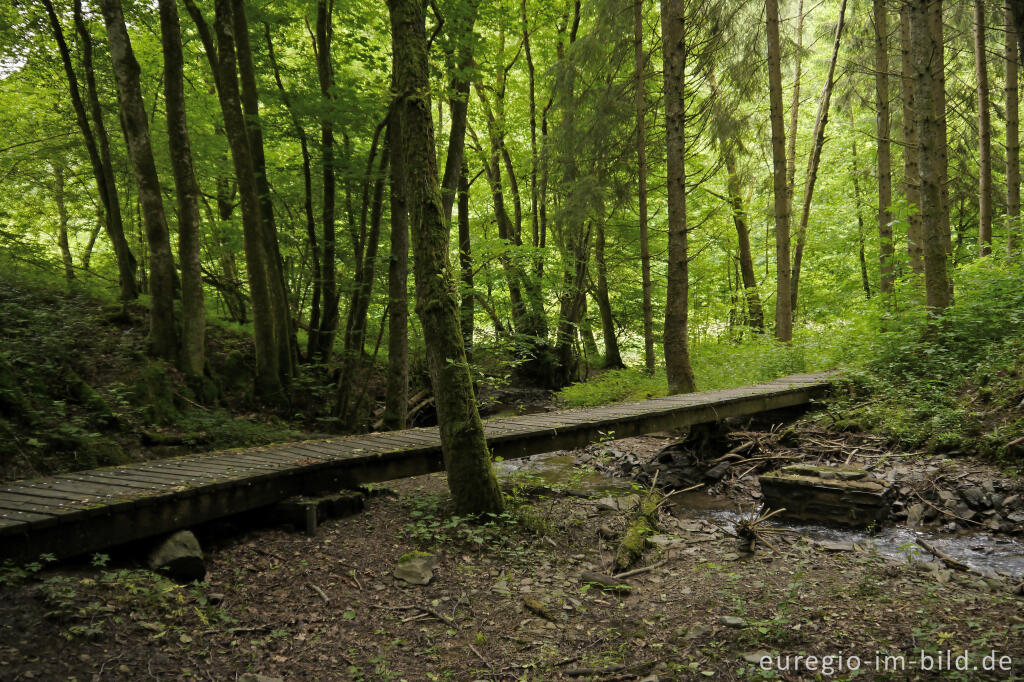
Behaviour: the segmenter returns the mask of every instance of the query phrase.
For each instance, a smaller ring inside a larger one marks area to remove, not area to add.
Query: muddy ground
[[[1012,679],[1024,676],[1024,621],[1016,576],[987,579],[931,562],[886,556],[863,544],[836,552],[793,533],[748,557],[720,519],[666,507],[640,573],[621,580],[629,591],[607,591],[580,579],[581,570],[605,572],[631,512],[609,504],[600,479],[562,470],[542,481],[527,467],[504,478],[513,503],[508,514],[483,527],[451,519],[443,475],[396,481],[367,499],[363,514],[325,522],[312,537],[287,527],[253,526],[241,520],[199,530],[209,569],[206,582],[182,587],[138,567],[139,547],[73,565],[2,569],[0,582],[0,680],[261,679],[301,680],[820,679]],[[948,464],[894,452],[885,461],[907,468],[900,481],[924,471],[922,490],[973,477],[992,481],[990,496],[1010,497],[1015,483],[988,466],[963,460]],[[640,468],[667,443],[663,438],[636,438],[593,446],[575,456],[610,471],[635,457]],[[709,508],[756,501],[756,474],[740,464],[703,494]],[[399,559],[415,550],[434,554],[439,562],[428,585],[411,585],[392,576]],[[921,521],[941,530],[949,521],[941,511]],[[878,461],[877,442],[860,451]],[[966,510],[950,505],[948,514],[963,515]],[[802,446],[782,443],[770,452]]]

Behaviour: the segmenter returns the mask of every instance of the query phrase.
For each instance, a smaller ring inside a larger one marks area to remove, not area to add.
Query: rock
[[[399,558],[393,577],[415,585],[427,585],[433,577],[433,569],[438,565],[438,558],[434,555],[421,552],[411,552]]]
[[[652,546],[664,548],[670,547],[681,543],[682,539],[676,536],[660,534],[649,536],[646,540],[647,543]]]
[[[284,682],[284,679],[280,677],[270,676],[254,673],[246,673],[238,676],[238,682]]]
[[[683,637],[687,640],[695,640],[700,639],[709,635],[712,633],[713,629],[709,626],[701,624],[697,624],[687,628]]]
[[[1006,498],[1003,502],[1003,507],[1013,507],[1019,504],[1021,499],[1020,495],[1015,494]]]
[[[720,624],[728,627],[737,628],[745,627],[746,623],[743,618],[732,616],[723,616],[718,619]]]
[[[907,525],[913,527],[921,524],[923,515],[925,509],[924,505],[920,503],[917,503],[910,506],[907,513]]]
[[[1004,497],[1000,494],[994,492],[991,496],[992,506],[997,509],[1001,508],[1004,504]]]
[[[843,552],[856,551],[857,547],[855,543],[851,542],[830,541],[824,540],[815,543],[819,548],[827,552]]]
[[[598,533],[601,538],[608,540],[612,540],[616,538],[617,534],[609,526],[605,525],[601,525],[598,529]]]
[[[758,651],[749,652],[742,655],[743,660],[751,664],[760,665],[765,658],[771,660],[771,653],[765,650],[756,650]]]
[[[948,490],[938,490],[939,501],[945,506],[950,507],[955,507],[958,502],[956,495],[952,492]]]
[[[206,573],[206,568],[202,550],[196,537],[191,531],[183,530],[171,535],[158,545],[148,556],[147,563],[150,569],[165,575],[176,581],[184,583],[204,580]]]
[[[659,676],[653,674],[639,680],[638,682],[659,682]]]
[[[724,477],[733,464],[729,461],[723,461],[705,472],[705,477],[710,480],[717,481]]]
[[[628,511],[633,509],[640,503],[640,499],[639,495],[633,494],[626,495],[617,497],[611,496],[599,499],[594,501],[595,506],[600,510],[617,511]]]
[[[971,487],[961,490],[961,496],[968,505],[974,509],[984,509],[991,505],[991,501],[987,496],[982,488],[978,487]]]

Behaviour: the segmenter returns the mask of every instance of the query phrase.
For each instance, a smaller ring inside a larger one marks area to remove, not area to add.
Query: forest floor
[[[640,573],[620,580],[629,592],[606,591],[581,579],[581,571],[610,572],[609,564],[642,487],[557,467],[558,461],[581,461],[606,471],[643,470],[669,440],[649,436],[599,444],[571,453],[536,458],[537,466],[501,466],[511,510],[488,525],[474,525],[451,517],[443,474],[396,481],[368,497],[363,514],[325,522],[311,538],[288,527],[256,526],[237,519],[198,530],[209,570],[205,583],[181,586],[138,568],[137,547],[79,564],[3,571],[0,589],[0,680],[21,680],[268,679],[295,680],[818,679],[1020,679],[1024,674],[1024,624],[1018,574],[990,579],[873,549],[865,542],[835,544],[793,534],[748,556],[728,534],[727,509],[756,502],[756,478],[738,466],[707,492],[697,491],[663,512]],[[940,510],[922,522],[930,533],[942,531],[963,509],[944,505],[943,490],[960,492],[967,483],[986,490],[1008,524],[994,536],[961,529],[949,536],[994,553],[1023,529],[1008,519],[1021,483],[986,464],[892,451],[867,435],[826,434],[809,425],[795,439],[779,439],[777,430],[741,435],[767,453],[804,451],[810,459],[842,460],[898,473],[902,502],[918,494]],[[412,585],[393,576],[399,559],[416,550],[431,553],[438,561],[428,585]]]

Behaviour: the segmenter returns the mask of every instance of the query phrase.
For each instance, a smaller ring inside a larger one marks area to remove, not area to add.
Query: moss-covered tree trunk
[[[979,253],[983,256],[991,253],[992,239],[992,178],[991,155],[991,127],[989,107],[989,91],[985,31],[985,4],[980,0],[974,0],[974,49],[976,77],[976,89],[978,112],[979,187]]]
[[[878,201],[877,209],[880,253],[880,290],[883,294],[894,293],[894,252],[892,219],[890,208],[892,203],[891,194],[890,113],[888,46],[888,10],[885,0],[873,0],[873,9],[875,29],[875,72],[877,155]]]
[[[185,105],[183,63],[180,22],[175,0],[158,0],[164,61],[164,86],[170,158],[177,197],[178,219],[179,257],[181,269],[182,333],[181,353],[179,365],[186,374],[195,377],[202,376],[205,368],[205,331],[206,321],[200,257],[199,230],[199,190],[194,173]]]
[[[405,429],[407,419],[409,375],[408,350],[408,274],[409,231],[404,161],[402,152],[400,118],[394,113],[389,121],[387,133],[389,142],[390,165],[390,208],[391,220],[388,280],[389,313],[388,322],[388,365],[384,416],[383,422],[386,429]]]
[[[101,0],[100,4],[106,28],[117,89],[123,131],[133,172],[138,188],[138,195],[150,258],[150,329],[148,342],[152,355],[177,363],[179,347],[173,307],[175,273],[161,191],[151,144],[147,114],[143,102],[140,81],[140,67],[134,55],[125,23],[120,0]]]
[[[416,309],[427,339],[426,352],[437,407],[439,426],[448,482],[458,514],[501,512],[503,500],[491,465],[482,423],[476,404],[462,337],[456,293],[449,256],[449,228],[445,220],[437,171],[433,126],[430,107],[428,55],[425,25],[425,4],[419,0],[389,0],[392,33],[393,65],[398,102],[396,108],[401,124],[410,216],[410,229],[415,258],[414,271],[417,298]]]

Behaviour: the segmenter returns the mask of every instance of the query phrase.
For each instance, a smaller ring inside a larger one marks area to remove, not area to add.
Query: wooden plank
[[[85,471],[72,474],[65,474],[61,476],[73,480],[80,480],[84,482],[94,481],[101,482],[108,481],[113,484],[138,491],[155,491],[167,489],[167,487],[161,484],[145,483],[126,479],[122,477],[101,475],[94,471]]]
[[[105,498],[121,496],[130,491],[124,487],[105,482],[84,482],[55,477],[47,480],[45,486],[49,490],[65,492],[75,495],[94,496]]]
[[[10,510],[0,508],[0,519],[16,522],[23,524],[28,523],[33,523],[41,521],[48,521],[53,520],[54,516],[30,512]]]
[[[37,512],[49,514],[58,514],[65,513],[86,507],[89,505],[72,505],[61,502],[53,498],[44,498],[33,496],[8,493],[0,496],[0,506],[13,509],[33,507]]]
[[[17,494],[34,496],[53,499],[68,504],[72,503],[79,504],[93,504],[101,499],[101,496],[91,496],[85,497],[64,491],[54,491],[38,483],[34,485],[24,485],[17,488],[10,488],[0,491],[0,494]]]

